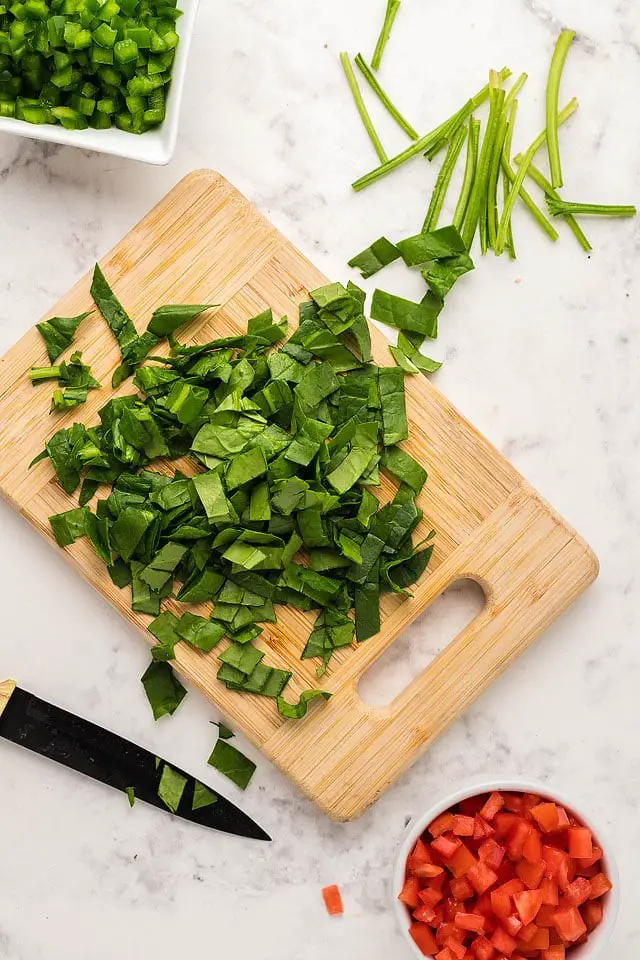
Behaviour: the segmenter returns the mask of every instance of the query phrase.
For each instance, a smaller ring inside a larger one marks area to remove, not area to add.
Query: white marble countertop
[[[130,812],[124,797],[0,741],[0,957],[4,960],[148,960],[195,951],[262,960],[380,960],[406,956],[388,907],[386,886],[393,852],[406,820],[468,775],[523,775],[565,785],[610,829],[621,869],[624,904],[608,959],[633,960],[640,950],[640,759],[638,565],[640,558],[640,436],[636,403],[640,361],[638,322],[640,221],[588,223],[595,252],[587,259],[567,232],[554,249],[520,209],[514,218],[519,261],[487,257],[457,291],[444,313],[437,355],[447,359],[437,383],[593,545],[603,565],[598,582],[358,823],[333,825],[264,760],[245,796],[205,765],[213,741],[211,708],[194,693],[172,720],[154,725],[140,685],[149,652],[125,623],[6,504],[1,504],[0,570],[4,593],[0,674],[143,744],[211,782],[262,822],[276,840],[270,847],[203,831],[140,804]],[[383,231],[396,238],[416,231],[436,172],[420,160],[359,196],[348,185],[375,160],[346,91],[336,56],[341,49],[370,53],[379,27],[384,0],[261,0],[203,0],[189,69],[178,152],[165,170],[4,136],[0,140],[0,350],[5,350],[184,174],[199,166],[215,167],[230,179],[331,277],[347,278],[346,260]],[[481,84],[490,65],[530,73],[521,98],[516,146],[522,150],[542,127],[544,87],[555,35],[566,24],[580,35],[568,59],[563,90],[582,104],[562,136],[568,198],[636,203],[640,196],[640,127],[632,93],[640,87],[640,18],[633,0],[602,4],[592,0],[451,0],[444,4],[405,0],[380,74],[413,123],[426,131]],[[416,670],[440,638],[439,626],[423,618],[412,631],[411,665]],[[347,915],[331,921],[322,909],[320,886],[336,882],[342,886]],[[379,127],[392,152],[405,146],[403,134],[382,120]],[[399,269],[383,285],[416,293]]]

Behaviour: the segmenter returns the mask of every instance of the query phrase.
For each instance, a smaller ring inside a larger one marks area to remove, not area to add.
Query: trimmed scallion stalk
[[[375,75],[364,59],[360,52],[355,58],[355,64],[369,84],[371,88],[389,113],[398,124],[412,140],[417,140],[420,136],[395,106],[379,83]]]
[[[482,216],[485,209],[489,173],[505,98],[505,91],[500,87],[496,86],[491,90],[490,99],[490,111],[485,135],[482,145],[475,179],[462,232],[462,237],[467,248],[470,249],[481,217],[486,229],[486,222]]]
[[[554,199],[561,199],[557,191],[555,191],[550,182],[542,172],[531,162],[527,174],[539,187],[545,194],[545,195]],[[585,235],[582,229],[572,214],[565,214],[565,221],[580,245],[585,252],[590,252],[592,247],[588,239]],[[518,154],[514,159],[514,162],[519,165],[522,159],[522,154]]]
[[[637,208],[632,205],[611,205],[571,202],[547,196],[547,205],[552,216],[579,215],[590,215],[615,218],[631,218],[637,216]],[[522,163],[526,163],[524,157]]]
[[[496,243],[498,220],[497,189],[502,155],[507,134],[509,117],[511,106],[527,79],[527,73],[522,73],[518,78],[505,98],[496,136],[489,173],[487,189],[486,206],[487,241],[489,247],[494,248]]]
[[[490,94],[490,84],[488,83],[455,114],[446,123],[447,130],[438,142],[431,145],[425,152],[424,156],[431,162],[434,158],[453,136],[461,124],[465,123],[472,113],[488,99]],[[511,71],[505,67],[498,72],[497,77],[499,82],[503,82],[511,76]]]
[[[559,237],[559,233],[535,202],[523,185],[519,195],[520,199],[549,239],[555,242]],[[506,151],[503,151],[502,166],[505,179],[505,191],[504,204],[507,200],[510,186],[514,182],[516,175]],[[511,106],[511,115],[509,123],[510,128],[507,135],[507,141],[511,150],[512,131],[515,127],[515,119],[518,103],[517,99]],[[511,234],[508,230],[508,237],[512,235],[511,220],[509,220]]]
[[[508,229],[508,225],[517,199],[522,189],[527,170],[532,162],[535,155],[547,138],[546,128],[533,142],[523,156],[520,166],[513,180],[510,192],[505,205],[499,227],[495,253],[499,255],[504,250]],[[569,103],[558,115],[558,126],[574,113],[578,106],[578,99],[574,98]]]
[[[570,46],[575,36],[575,32],[568,30],[563,30],[557,40],[552,59],[548,79],[546,95],[546,116],[548,152],[552,187],[556,189],[563,187],[563,183],[558,133],[558,110],[560,85],[563,69]]]
[[[422,232],[428,232],[436,228],[453,172],[466,138],[468,130],[467,126],[462,126],[458,131],[451,142],[439,173],[422,229]]]
[[[471,116],[469,123],[469,127],[465,168],[462,186],[453,219],[453,224],[459,231],[464,220],[475,176],[478,158],[478,151],[480,131],[480,121]]]
[[[441,144],[454,134],[460,125],[466,123],[471,114],[489,97],[489,85],[487,84],[460,109],[447,120],[412,144],[398,155],[389,159],[373,170],[353,182],[352,187],[355,191],[360,191],[393,171],[409,160],[437,144]],[[504,67],[499,74],[501,81],[509,77],[511,72]]]
[[[375,71],[379,70],[384,50],[389,39],[393,25],[401,4],[400,0],[387,0],[387,4],[384,21],[376,45],[372,59],[372,66]]]
[[[372,121],[365,104],[353,70],[349,56],[345,51],[340,54],[340,61],[342,66],[358,112],[367,133],[373,145],[380,160],[384,163],[388,160],[388,156],[375,129]]]
[[[503,195],[503,205],[507,200],[510,187],[510,182],[502,165],[502,161],[506,160],[506,162],[510,164],[514,128],[518,105],[517,99],[514,99],[509,108],[507,120],[507,127],[503,147],[501,162],[501,167]],[[507,236],[506,246],[509,256],[512,260],[516,260],[516,253],[513,233],[512,220],[510,220]]]

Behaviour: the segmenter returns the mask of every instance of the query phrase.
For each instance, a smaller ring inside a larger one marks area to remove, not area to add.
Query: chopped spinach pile
[[[254,645],[265,623],[275,623],[279,603],[318,614],[300,656],[318,661],[317,676],[322,676],[335,650],[363,641],[380,631],[380,595],[390,591],[405,595],[428,566],[433,547],[429,541],[414,546],[412,534],[423,515],[415,501],[428,477],[424,467],[398,445],[409,436],[402,368],[376,366],[372,361],[364,292],[354,285],[331,284],[311,292],[311,300],[300,306],[299,326],[286,342],[287,318],[275,319],[270,309],[248,320],[246,334],[188,346],[174,339],[174,329],[204,307],[171,307],[163,325],[154,313],[152,336],[170,336],[170,356],[150,358],[143,364],[127,350],[140,338],[100,272],[94,298],[120,342],[127,371],[137,365],[133,382],[138,392],[112,399],[99,411],[100,423],[91,427],[78,423],[55,432],[36,461],[49,458],[66,493],[79,492],[79,506],[50,518],[54,537],[63,548],[86,536],[119,588],[131,590],[132,610],[155,618],[148,627],[158,642],[143,682],[156,717],[175,712],[185,693],[169,666],[179,642],[208,654],[226,637],[217,678],[229,689],[272,697],[284,718],[303,718],[311,701],[329,697],[328,692],[307,691],[293,704],[282,697],[292,673],[266,664],[264,652]],[[191,477],[177,470],[171,477],[150,468],[154,460],[186,456],[202,471]],[[384,308],[409,339],[425,310],[407,327],[410,312],[391,298]],[[382,506],[372,489],[380,485],[381,469],[399,484],[393,501]],[[172,596],[182,604],[207,604],[206,615],[161,609]]]

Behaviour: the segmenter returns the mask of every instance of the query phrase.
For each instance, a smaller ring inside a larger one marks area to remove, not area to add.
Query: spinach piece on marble
[[[216,744],[209,758],[208,763],[233,782],[242,790],[246,790],[256,770],[256,766],[253,762],[225,740],[219,739]]]

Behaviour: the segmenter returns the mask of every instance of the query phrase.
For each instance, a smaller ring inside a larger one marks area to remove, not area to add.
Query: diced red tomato
[[[471,944],[471,951],[475,954],[476,960],[492,960],[495,954],[495,950],[490,941],[484,937],[479,937]]]
[[[402,902],[411,909],[415,909],[418,905],[420,901],[419,895],[420,889],[420,883],[417,877],[408,877],[398,898]]]
[[[542,905],[542,891],[538,890],[528,890],[514,895],[514,903],[523,925],[531,924],[535,919]]]
[[[450,889],[453,896],[459,901],[464,901],[474,896],[474,891],[466,877],[453,878],[450,883]]]
[[[531,939],[526,944],[519,942],[519,947],[525,947],[532,952],[545,950],[549,947],[550,941],[549,930],[544,928],[538,928]]]
[[[450,950],[452,954],[460,960],[466,956],[467,952],[466,947],[459,941],[451,937],[447,940],[446,947]]]
[[[573,862],[568,856],[565,859],[559,866],[557,877],[558,884],[561,891],[566,894],[570,884],[574,878],[575,874]]]
[[[560,819],[559,808],[555,803],[549,802],[543,802],[532,808],[530,812],[544,833],[548,833],[556,831],[560,828]]]
[[[451,922],[447,922],[441,924],[436,934],[437,943],[445,947],[447,942],[451,937],[461,942],[466,934]]]
[[[554,914],[554,923],[557,931],[560,936],[566,942],[573,943],[585,934],[587,930],[586,926],[580,913],[577,908],[568,906],[557,910]]]
[[[523,794],[505,793],[505,809],[516,814],[523,817],[526,813]]]
[[[462,815],[474,817],[479,813],[484,801],[484,795],[477,795],[475,796],[463,799],[459,804],[459,811]]]
[[[482,843],[478,849],[479,858],[495,871],[497,871],[503,861],[506,851],[504,847],[500,845],[493,839],[489,838]]]
[[[511,936],[516,937],[518,936],[523,926],[521,921],[514,913],[501,922],[503,927]]]
[[[593,840],[591,831],[585,827],[570,827],[567,832],[568,834],[568,850],[571,857],[578,858],[590,858],[593,853]]]
[[[580,858],[576,859],[576,869],[578,873],[582,873],[586,869],[590,868],[596,864],[603,857],[603,851],[598,846],[594,844],[592,850],[592,855],[588,858]]]
[[[568,856],[565,852],[554,847],[544,844],[542,850],[542,858],[545,864],[545,868],[544,873],[547,878],[553,879],[557,879],[561,864],[566,864]]]
[[[549,948],[543,951],[543,960],[565,960],[566,954],[566,950],[564,944],[550,946]]]
[[[456,960],[455,956],[447,946],[444,949],[435,954],[436,960]]]
[[[519,940],[521,944],[527,944],[532,939],[533,939],[539,927],[533,922],[525,926],[523,926],[519,934]]]
[[[535,864],[542,860],[542,844],[539,832],[532,826],[523,846],[522,851],[522,856],[528,863]]]
[[[512,955],[517,946],[517,941],[512,937],[502,928],[497,928],[493,934],[491,940],[492,946],[500,953],[508,957]]]
[[[514,864],[506,857],[497,871],[499,879],[499,883],[503,885],[515,878],[515,871]]]
[[[536,917],[536,924],[540,927],[553,928],[555,926],[553,917],[558,906],[543,904]]]
[[[499,841],[505,838],[516,823],[520,822],[521,818],[515,814],[507,812],[500,812],[495,815],[494,821],[495,833],[495,839]]]
[[[450,830],[453,823],[453,814],[449,812],[445,812],[437,817],[431,823],[428,828],[429,833],[435,838],[439,837],[441,834]]]
[[[421,863],[415,867],[412,871],[413,876],[423,879],[427,879],[436,877],[444,873],[444,868],[432,863]]]
[[[508,855],[513,861],[517,861],[521,859],[523,854],[524,845],[530,834],[534,828],[527,820],[520,820],[515,823],[510,832],[507,845],[507,851]]]
[[[413,911],[413,917],[416,921],[431,925],[435,919],[436,915],[435,909],[433,905],[429,903],[424,903]]]
[[[482,861],[478,861],[475,865],[468,870],[466,874],[467,878],[476,891],[480,894],[484,893],[497,882],[498,878],[497,874],[488,865]]]
[[[454,956],[448,948],[444,947],[435,954],[436,960],[455,960]]]
[[[570,883],[566,892],[566,899],[568,903],[574,906],[580,906],[590,898],[591,892],[591,884],[589,880],[583,877],[578,877]]]
[[[452,898],[449,898],[446,903],[445,910],[446,915],[448,920],[453,922],[457,913],[464,909],[464,904]]]
[[[470,931],[476,933],[483,933],[484,931],[486,922],[484,917],[477,914],[458,912],[455,916],[454,921],[455,925],[461,929],[466,931]]]
[[[480,811],[480,815],[487,821],[491,821],[496,815],[505,805],[505,798],[500,792],[493,792],[485,802]]]
[[[432,856],[429,848],[421,838],[419,838],[412,852],[407,859],[407,869],[410,874],[418,866],[427,863],[432,863]]]
[[[530,863],[523,859],[516,864],[516,873],[525,885],[531,890],[538,888],[543,880],[545,868],[545,863],[541,860],[536,863]]]
[[[465,844],[459,841],[459,847],[455,854],[449,862],[448,867],[454,877],[458,878],[468,874],[469,870],[474,867],[477,861],[475,857]]]
[[[443,892],[432,887],[428,887],[419,891],[418,895],[422,903],[431,905],[433,907],[443,899]]]
[[[591,891],[590,895],[590,899],[596,899],[603,896],[613,888],[611,883],[604,873],[598,873],[590,882]]]
[[[502,885],[499,889],[510,896],[513,896],[524,891],[525,887],[522,881],[517,878],[513,878],[513,879]]]
[[[473,837],[475,828],[475,818],[457,814],[454,817],[452,827],[452,833],[457,836]]]
[[[409,927],[409,932],[416,945],[425,956],[432,956],[437,952],[438,948],[434,935],[429,927],[421,923],[414,923]]]
[[[489,824],[484,818],[479,815],[475,819],[475,824],[473,838],[476,840],[480,840],[484,838],[492,836],[495,832],[494,827]]]
[[[322,889],[322,894],[327,912],[331,916],[338,916],[344,913],[343,903],[339,887],[335,885],[331,885]]]
[[[456,837],[449,833],[442,833],[431,843],[431,849],[435,851],[444,860],[450,860],[460,845],[461,841]]]
[[[436,852],[445,861],[451,860],[461,844],[461,841],[450,834],[440,834],[431,844],[431,849]]]
[[[494,912],[501,920],[508,918],[512,912],[512,900],[509,894],[505,893],[502,887],[499,889],[491,892],[491,905]]]
[[[604,912],[602,904],[597,901],[590,901],[583,906],[581,913],[587,927],[588,932],[590,932],[602,922]]]
[[[612,888],[603,868],[603,852],[594,842],[591,831],[561,805],[532,794],[497,793],[468,798],[436,818],[408,856],[405,882],[399,899],[407,906],[411,935],[423,956],[442,960],[567,960],[567,948],[587,941],[589,935],[602,921],[607,902],[600,899]]]

